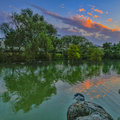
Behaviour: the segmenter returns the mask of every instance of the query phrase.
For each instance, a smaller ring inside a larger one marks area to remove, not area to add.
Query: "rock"
[[[77,103],[79,102],[74,103],[71,105],[70,106],[68,109],[67,114],[67,120],[114,120],[102,107],[96,104],[91,102],[86,101],[83,103]]]
[[[119,116],[117,120],[120,120],[120,118]]]
[[[120,88],[118,91],[119,95],[120,93]]]

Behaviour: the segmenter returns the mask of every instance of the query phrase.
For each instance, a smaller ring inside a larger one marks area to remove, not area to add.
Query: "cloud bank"
[[[96,23],[90,19],[88,18],[90,17],[86,17],[83,15],[78,15],[78,13],[75,17],[71,16],[70,17],[70,18],[60,16],[51,12],[47,11],[47,10],[42,8],[39,6],[32,4],[26,3],[29,4],[31,6],[40,10],[45,14],[57,19],[61,20],[62,22],[63,23],[71,26],[72,28],[72,26],[77,29],[75,29],[65,28],[65,27],[61,29],[60,31],[61,31],[62,34],[62,30],[66,31],[66,35],[67,33],[72,34],[76,34],[74,33],[81,35],[88,36],[95,40],[97,40],[97,39],[105,42],[106,39],[107,41],[107,39],[112,42],[118,42],[119,41],[120,33],[120,29],[119,29],[116,27],[115,29],[111,29],[108,27],[99,23]],[[98,13],[103,14],[102,10],[100,10],[92,8],[95,12],[100,12]],[[113,38],[115,38],[114,41],[113,40]],[[96,17],[98,17],[97,15]]]

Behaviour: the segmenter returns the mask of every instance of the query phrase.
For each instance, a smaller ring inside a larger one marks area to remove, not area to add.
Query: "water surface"
[[[76,92],[80,92],[85,95],[86,101],[91,101],[96,103],[100,105],[116,120],[120,115],[120,95],[117,90],[120,89],[120,60],[105,60],[96,64],[94,63],[86,61],[75,61],[73,66],[69,61],[62,61],[46,62],[42,62],[36,65],[28,65],[20,64],[22,65],[17,64],[7,65],[0,64],[0,120],[57,120],[67,120],[67,110],[70,105],[74,102],[73,96]]]

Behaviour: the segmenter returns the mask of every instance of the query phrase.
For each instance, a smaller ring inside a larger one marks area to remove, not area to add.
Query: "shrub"
[[[65,56],[63,54],[57,53],[55,57],[58,58],[63,58]]]

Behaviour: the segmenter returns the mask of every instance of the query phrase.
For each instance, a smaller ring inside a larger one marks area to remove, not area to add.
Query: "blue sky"
[[[23,9],[30,8],[34,13],[38,13],[39,15],[43,15],[45,19],[48,23],[52,23],[57,30],[59,35],[76,35],[85,36],[87,39],[95,44],[97,44],[101,45],[106,42],[118,43],[120,40],[120,9],[119,4],[120,6],[120,0],[25,0],[27,1],[21,0],[0,0],[0,24],[1,24],[6,21],[6,18],[12,11],[20,13],[21,9]],[[4,36],[0,31],[0,38]]]

